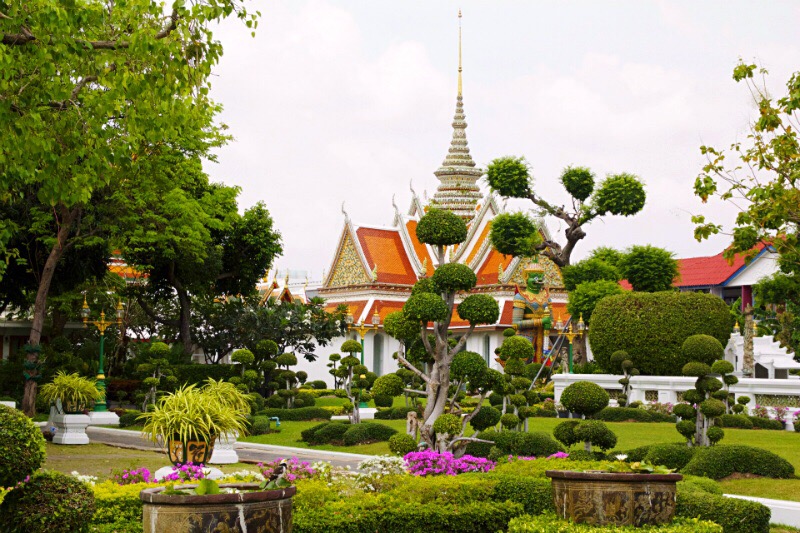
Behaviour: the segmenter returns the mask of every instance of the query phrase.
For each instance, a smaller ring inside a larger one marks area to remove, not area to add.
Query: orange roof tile
[[[500,315],[499,324],[504,325],[512,325],[513,301],[507,301],[504,305]]]
[[[491,221],[489,221],[484,227],[474,244],[473,247],[465,261],[465,264],[470,264],[474,258],[476,254],[480,251],[482,244],[487,237],[489,233],[491,226]]]
[[[509,265],[512,259],[510,256],[506,256],[492,249],[477,272],[477,286],[498,284],[498,268],[501,263],[506,267]]]
[[[405,250],[398,231],[361,227],[356,232],[370,269],[377,267],[377,282],[412,285],[418,280]]]
[[[409,233],[414,250],[421,264],[427,260],[427,264],[426,275],[429,277],[433,275],[434,269],[433,262],[430,257],[427,247],[418,240],[416,233],[417,221],[415,220],[410,220],[406,222],[406,227]]]
[[[372,316],[377,308],[381,324],[383,324],[387,315],[394,312],[401,311],[405,302],[377,300],[373,302],[373,304],[367,314],[367,322],[371,321]]]

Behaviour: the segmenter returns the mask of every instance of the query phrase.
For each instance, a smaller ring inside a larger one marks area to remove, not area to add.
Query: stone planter
[[[85,445],[90,443],[89,437],[86,433],[86,429],[90,421],[89,416],[82,414],[55,414],[52,418],[52,422],[55,432],[53,439],[53,444]]]
[[[233,464],[238,462],[239,458],[234,446],[237,440],[238,434],[237,432],[222,434],[216,441],[210,458],[208,461],[209,464]]]
[[[296,492],[295,486],[280,490],[258,491],[256,483],[243,483],[241,484],[222,484],[221,488],[229,487],[244,491],[240,493],[197,496],[176,496],[160,494],[166,487],[160,487],[142,490],[139,497],[143,503],[143,519],[144,533],[204,533],[214,531],[223,531],[233,533],[292,533],[292,498]],[[182,485],[175,488],[191,488],[197,485]]]
[[[676,504],[676,482],[682,479],[681,474],[648,474],[559,471],[547,470],[546,474],[552,481],[554,505],[561,518],[570,519],[575,522],[602,525],[606,524],[640,526],[648,524],[658,524],[669,523],[674,515]]]
[[[196,464],[206,464],[211,456],[215,445],[214,439],[209,443],[205,441],[187,441],[175,440],[169,439],[167,446],[167,453],[170,460],[173,464],[185,464],[189,462]]]

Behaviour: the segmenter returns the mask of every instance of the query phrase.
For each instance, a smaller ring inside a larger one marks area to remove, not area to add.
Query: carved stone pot
[[[213,453],[216,438],[212,438],[210,442],[202,441],[183,441],[175,439],[170,439],[167,444],[167,453],[170,460],[173,464],[185,464],[189,462],[196,464],[206,464]]]
[[[669,523],[674,516],[676,505],[676,483],[684,477],[679,474],[652,474],[589,472],[557,471],[547,470],[546,474],[552,481],[554,505],[561,518],[570,519],[575,522],[596,525],[629,525],[639,527],[643,525]]]
[[[243,492],[238,493],[196,496],[192,495],[186,496],[161,494],[166,487],[145,489],[140,492],[140,498],[143,503],[143,533],[203,533],[215,531],[223,531],[231,533],[292,533],[292,498],[296,492],[296,488],[292,486],[285,489],[260,491],[257,483],[221,484],[221,488],[231,487]],[[182,485],[175,488],[193,488],[197,485]]]

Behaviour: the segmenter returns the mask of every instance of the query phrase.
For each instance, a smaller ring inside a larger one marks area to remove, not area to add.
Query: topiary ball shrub
[[[40,429],[21,411],[0,405],[0,459],[0,486],[13,486],[40,468],[46,457],[45,446],[45,440]]]
[[[502,415],[501,411],[491,406],[487,406],[483,405],[476,415],[471,419],[470,423],[475,430],[482,431],[497,425]]]
[[[396,455],[403,456],[409,453],[416,451],[418,447],[416,440],[408,434],[403,434],[399,433],[389,438],[388,445],[391,452]]]
[[[644,375],[679,375],[682,367],[689,361],[683,354],[681,348],[687,338],[696,334],[711,335],[724,346],[730,337],[734,320],[725,302],[716,295],[688,292],[628,293],[609,296],[598,302],[593,312],[589,337],[595,361],[607,371],[615,371],[609,359],[613,353],[619,350],[625,350],[636,368]]]
[[[437,268],[432,277],[433,285],[435,293],[445,293],[463,291],[467,291],[475,287],[477,280],[476,274],[469,266],[459,263],[447,263]]]
[[[73,477],[58,472],[42,471],[36,473],[25,483],[6,494],[0,506],[0,524],[3,524],[3,531],[10,533],[72,533],[88,531],[89,525],[95,511],[94,493],[89,486]]]
[[[724,436],[724,430],[717,426],[713,426],[707,429],[707,437],[709,441],[712,446],[717,444]]]
[[[712,479],[722,479],[734,473],[752,474],[772,478],[792,478],[795,473],[794,467],[786,459],[766,450],[749,446],[739,445],[719,445],[698,450],[692,459],[681,472],[685,474],[708,477]]]
[[[553,432],[554,437],[568,448],[579,441],[574,432],[575,427],[580,423],[580,420],[568,420],[558,424],[554,429]]]
[[[374,402],[376,407],[390,408],[393,404],[393,397],[388,395],[380,394],[374,394]]]
[[[679,470],[685,467],[692,458],[696,450],[694,447],[688,447],[684,444],[657,444],[650,447],[644,459],[652,464],[664,466],[672,469]]]
[[[508,429],[512,428],[516,428],[519,424],[520,420],[518,416],[512,413],[507,413],[501,416],[500,422],[503,427]]]
[[[583,441],[604,450],[612,449],[617,445],[617,437],[608,427],[604,422],[600,421],[589,420],[580,422],[574,429],[574,435],[579,441]]]
[[[692,335],[685,339],[681,347],[682,356],[685,360],[699,362],[711,365],[716,361],[722,359],[724,355],[724,348],[721,342],[716,338],[710,335],[703,334]]]
[[[716,399],[711,398],[704,401],[699,405],[699,409],[706,417],[711,418],[715,418],[720,416],[725,413],[726,408],[725,404],[721,401]]]
[[[600,411],[609,405],[609,396],[607,392],[597,384],[586,381],[581,381],[572,384],[565,388],[561,395],[560,402],[570,411],[586,416],[590,416]]]
[[[462,425],[461,421],[461,417],[453,414],[441,414],[436,420],[433,425],[433,431],[438,435],[446,434],[452,436],[460,434]]]
[[[348,446],[353,445],[374,442],[386,441],[398,432],[395,429],[379,423],[362,422],[361,424],[350,425],[348,429],[343,433],[342,438],[343,443]]]
[[[747,429],[753,429],[754,426],[753,423],[747,416],[739,414],[733,415],[727,414],[723,414],[720,418],[721,423],[722,427],[730,428]]]
[[[467,234],[467,226],[463,219],[448,210],[436,208],[431,208],[427,212],[420,220],[416,228],[416,234],[420,242],[433,245],[444,246],[458,244],[466,240]]]
[[[122,428],[133,426],[139,424],[138,418],[143,412],[136,410],[126,410],[119,418],[119,427]]]
[[[564,448],[546,432],[539,431],[527,433],[520,432],[514,441],[511,450],[512,454],[520,456],[541,458],[549,456],[558,452],[563,452]]]

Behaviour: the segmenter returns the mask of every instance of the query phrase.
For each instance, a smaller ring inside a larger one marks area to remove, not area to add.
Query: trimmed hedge
[[[133,426],[142,423],[137,419],[143,412],[136,410],[126,410],[123,414],[119,416],[119,427],[122,428]]]
[[[729,339],[734,320],[723,300],[715,295],[689,292],[671,292],[649,293],[628,292],[623,294],[606,297],[598,303],[592,315],[592,327],[588,333],[595,361],[607,371],[612,371],[610,357],[615,351],[622,350],[626,351],[634,365],[643,375],[679,375],[687,361],[682,354],[681,347],[686,338],[696,334],[713,335],[724,347]]]
[[[721,525],[724,533],[769,533],[771,512],[769,508],[759,503],[751,501],[725,497],[720,495],[710,494],[692,490],[693,491],[678,491],[677,498],[676,516],[709,520]]]
[[[395,407],[388,409],[379,409],[374,415],[375,419],[389,420],[398,419],[406,419],[409,412],[415,411],[415,409],[410,407]]]
[[[498,502],[509,501],[521,504],[525,513],[530,514],[538,514],[554,511],[551,482],[547,479],[506,475],[502,475],[495,477],[498,481],[493,490],[492,498]]]
[[[627,407],[607,407],[593,416],[593,418],[609,422],[675,422],[677,417],[643,409]]]
[[[361,422],[363,423],[351,425],[343,434],[342,439],[345,445],[353,445],[375,441],[386,441],[392,436],[397,434],[397,430],[383,424],[367,422]]]
[[[185,365],[170,365],[170,368],[173,372],[179,385],[188,384],[200,384],[210,378],[217,380],[227,380],[232,377],[241,375],[241,368],[239,365],[225,364],[187,364]]]
[[[639,447],[618,453],[627,455],[627,462],[640,462],[644,460],[650,449],[653,445],[647,445]],[[610,456],[617,454],[617,452],[610,452],[609,455]]]
[[[575,532],[596,533],[626,533],[630,532],[659,533],[722,533],[724,528],[713,522],[694,519],[681,518],[675,519],[672,523],[663,525],[638,527],[610,525],[602,526],[596,526],[583,523],[579,524],[561,519],[554,514],[550,513],[537,516],[523,516],[515,518],[509,522],[507,533],[571,533]]]
[[[466,448],[466,454],[487,458],[495,447],[500,454],[507,455],[545,457],[565,449],[546,432],[532,432],[528,433],[505,430],[498,431],[493,429],[489,429],[479,433],[478,437],[493,442],[494,444],[475,442],[470,442]]]
[[[722,479],[734,473],[746,473],[773,478],[790,478],[794,476],[795,472],[793,465],[778,455],[763,449],[741,445],[719,445],[697,451],[691,461],[683,468],[682,473],[714,479]]]
[[[729,428],[750,429],[754,429],[754,423],[745,415],[737,414],[739,415],[723,414],[720,418],[722,427]]]
[[[782,422],[775,420],[760,417],[752,416],[748,416],[748,419],[753,423],[753,428],[773,430],[784,430],[785,428]]]
[[[318,407],[302,407],[293,409],[280,409],[276,408],[266,409],[257,413],[258,416],[277,417],[282,421],[307,421],[320,419],[321,420],[330,420],[332,413],[324,408]]]
[[[660,465],[677,470],[684,468],[690,461],[696,452],[696,448],[689,447],[685,444],[657,444],[650,447],[644,459],[653,464]]]

